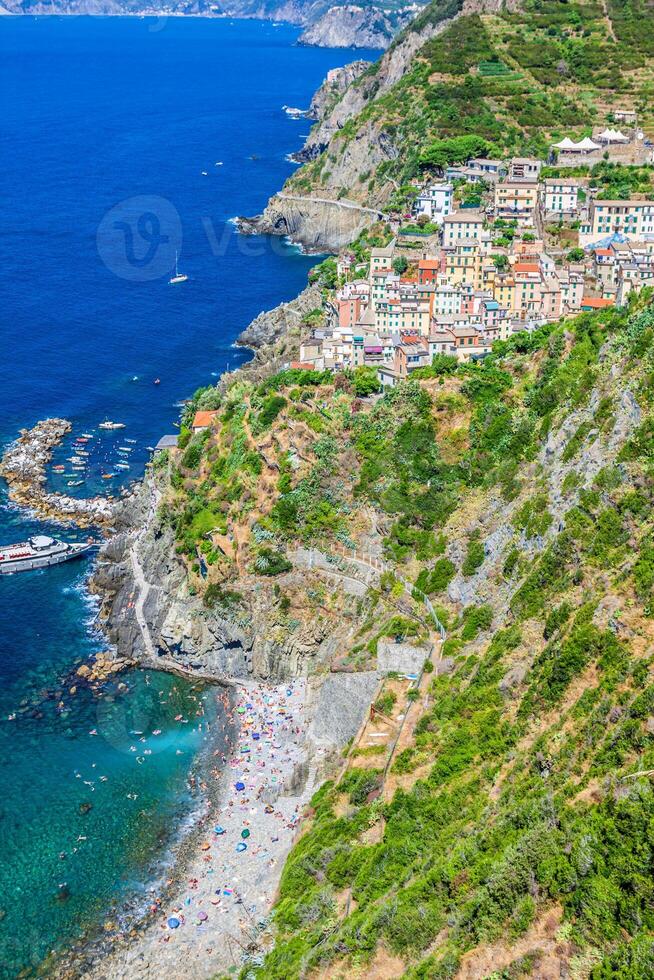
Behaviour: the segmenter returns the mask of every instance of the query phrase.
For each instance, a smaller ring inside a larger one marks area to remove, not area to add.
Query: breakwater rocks
[[[73,523],[80,527],[107,526],[113,522],[114,508],[112,502],[103,497],[79,498],[46,490],[47,470],[54,449],[71,430],[72,426],[68,419],[52,418],[37,423],[33,428],[21,430],[19,438],[8,446],[0,462],[0,475],[8,482],[10,499],[21,506],[28,508],[40,517],[68,523]]]

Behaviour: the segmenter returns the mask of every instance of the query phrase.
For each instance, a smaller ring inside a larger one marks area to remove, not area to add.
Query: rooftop
[[[192,424],[192,428],[205,428],[209,426],[214,418],[217,414],[217,411],[196,411]]]

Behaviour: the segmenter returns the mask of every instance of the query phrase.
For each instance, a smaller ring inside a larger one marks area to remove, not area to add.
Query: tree
[[[501,254],[497,254],[492,256],[492,259],[496,269],[499,271],[505,271],[508,267],[509,263],[507,255]]]
[[[450,375],[456,373],[459,364],[457,356],[440,353],[436,353],[432,359],[432,368],[436,376]]]
[[[355,369],[353,377],[354,389],[355,395],[359,397],[365,397],[371,394],[381,391],[381,384],[377,376],[377,372],[374,368],[366,366],[360,366]]]
[[[473,157],[485,155],[490,151],[490,144],[483,138],[473,135],[467,135],[446,139],[436,140],[420,154],[419,161],[423,167],[434,167],[443,170],[448,164],[462,163]]]
[[[407,258],[404,256],[397,256],[393,261],[393,269],[398,275],[402,275],[407,269],[409,264]]]
[[[572,249],[568,252],[566,257],[567,261],[573,263],[582,262],[585,257],[585,253],[583,248],[577,247]]]

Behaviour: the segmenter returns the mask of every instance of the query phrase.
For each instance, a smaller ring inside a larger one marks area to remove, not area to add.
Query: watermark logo
[[[169,274],[173,268],[182,243],[182,228],[180,216],[170,201],[162,197],[151,195],[140,195],[122,201],[107,212],[100,223],[97,234],[97,246],[100,257],[109,270],[119,277],[134,282],[149,282]]]

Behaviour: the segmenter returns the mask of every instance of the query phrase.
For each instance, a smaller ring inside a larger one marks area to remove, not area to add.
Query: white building
[[[443,182],[431,184],[423,190],[414,203],[414,211],[416,215],[424,214],[432,221],[441,223],[444,217],[452,213],[453,207],[453,186],[449,183]]]
[[[542,183],[541,188],[543,207],[545,212],[561,214],[571,214],[576,213],[578,206],[578,198],[579,186],[577,180],[558,178],[547,178]]]
[[[635,240],[646,241],[654,239],[654,201],[636,200],[596,200],[591,203],[588,221],[580,226],[579,243],[582,247],[610,238],[616,234]]]

